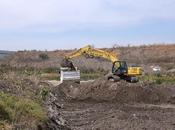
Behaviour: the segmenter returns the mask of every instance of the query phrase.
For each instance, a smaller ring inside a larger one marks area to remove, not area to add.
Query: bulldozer
[[[91,57],[98,57],[106,59],[112,62],[112,69],[111,73],[110,73],[105,76],[107,79],[108,80],[116,82],[122,80],[124,80],[130,82],[138,82],[138,76],[142,74],[142,70],[141,67],[136,66],[134,67],[130,67],[128,66],[126,61],[120,60],[118,60],[118,58],[116,54],[112,52],[108,52],[104,50],[99,49],[95,49],[95,48],[89,45],[88,45],[73,52],[67,55],[66,55],[61,64],[63,70],[70,71],[68,72],[72,71],[72,75],[74,71],[77,74],[76,72],[79,72],[76,67],[75,68],[71,60],[73,58],[83,55]],[[71,75],[69,75],[69,78],[71,78]],[[77,76],[78,75],[74,76],[77,77]]]

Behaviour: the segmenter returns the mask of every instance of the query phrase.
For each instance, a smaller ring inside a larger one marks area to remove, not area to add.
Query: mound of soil
[[[56,87],[51,91],[48,102],[46,106],[49,114],[49,118],[53,121],[51,124],[61,126],[63,130],[71,129],[76,130],[80,130],[84,129],[89,130],[111,130],[120,129],[131,130],[150,129],[148,130],[163,129],[174,130],[175,126],[174,122],[175,118],[175,105],[171,103],[175,103],[175,86],[171,85],[158,85],[150,83],[128,83],[123,81],[116,83],[110,82],[103,79],[99,79],[93,82],[91,82],[78,84],[73,82],[65,82]],[[55,130],[58,128],[52,127]]]
[[[99,79],[95,81],[88,83],[82,83],[81,85],[76,83],[71,82],[67,82],[63,83],[54,89],[53,93],[57,94],[57,96],[60,95],[62,99],[75,100],[80,100],[95,101],[99,102],[108,101],[123,103],[132,103],[136,102],[141,103],[156,103],[171,102],[171,103],[175,102],[173,93],[171,92],[174,91],[175,93],[175,89],[171,87],[171,88],[166,87],[162,86],[156,86],[155,84],[145,83],[130,83],[123,81],[115,83],[103,79]]]

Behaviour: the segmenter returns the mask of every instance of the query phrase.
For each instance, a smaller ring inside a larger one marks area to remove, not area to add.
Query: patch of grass
[[[9,65],[5,64],[1,64],[0,67],[0,73],[5,73],[12,70],[12,67]]]
[[[5,121],[6,122],[9,124],[14,124],[18,123],[27,122],[28,125],[31,125],[31,123],[37,123],[41,121],[45,121],[47,118],[46,114],[40,105],[32,100],[20,97],[13,96],[9,94],[3,93],[5,92],[0,92],[0,120],[2,125]]]
[[[49,56],[45,53],[41,53],[40,55],[39,53],[39,58],[43,60],[48,60],[49,58]]]
[[[49,92],[48,88],[45,87],[41,89],[40,93],[42,100],[46,100],[47,96],[48,96]]]
[[[143,81],[148,81],[153,82],[157,84],[167,83],[168,84],[175,84],[175,77],[174,76],[162,75],[144,75],[146,76],[142,76],[140,79]]]
[[[44,73],[58,73],[60,70],[60,68],[56,67],[47,67],[49,68],[45,68],[41,70],[43,74]]]
[[[42,73],[41,75],[41,79],[44,80],[59,80],[60,79],[58,73]]]

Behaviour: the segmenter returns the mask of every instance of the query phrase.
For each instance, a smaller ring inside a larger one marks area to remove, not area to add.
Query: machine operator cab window
[[[113,63],[112,72],[118,74],[123,74],[127,73],[127,67],[128,69],[126,62],[124,61],[117,61]]]

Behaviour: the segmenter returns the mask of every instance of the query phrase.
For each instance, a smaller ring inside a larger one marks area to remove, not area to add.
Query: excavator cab
[[[118,77],[121,79],[123,79],[130,82],[138,82],[138,77],[135,77],[142,74],[141,69],[141,67],[128,67],[127,63],[125,62],[127,61],[116,61],[113,63],[112,72],[113,76],[111,76],[115,79],[114,80],[118,81],[118,80],[117,76]]]
[[[112,72],[113,74],[120,75],[120,76],[123,75],[127,74],[128,69],[126,61],[116,61],[113,63]]]

